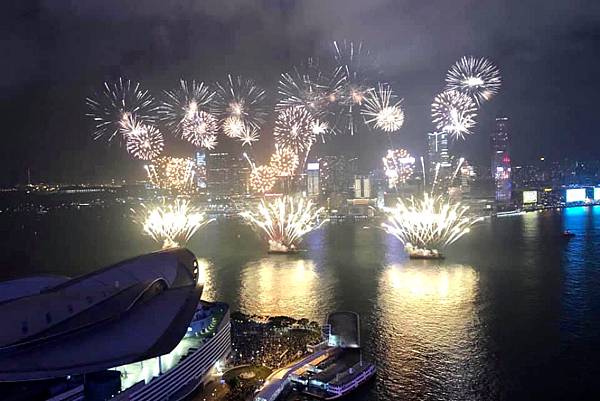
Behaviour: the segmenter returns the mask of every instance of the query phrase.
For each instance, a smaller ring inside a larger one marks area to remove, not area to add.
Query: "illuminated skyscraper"
[[[495,128],[491,135],[492,154],[491,167],[491,171],[495,184],[495,199],[498,204],[508,204],[511,200],[512,185],[511,170],[511,161],[509,151],[508,117],[497,117]]]
[[[308,196],[318,196],[320,192],[319,183],[319,163],[307,163],[307,192]]]
[[[429,173],[428,182],[432,182],[434,178],[437,164],[439,163],[440,167],[438,175],[438,181],[445,177],[449,176],[451,168],[451,165],[449,151],[449,135],[445,132],[428,133],[428,175]]]
[[[250,167],[244,157],[238,156],[228,153],[211,153],[207,155],[206,166],[206,177],[208,193],[212,195],[238,195],[248,193],[248,178],[250,174]]]
[[[197,151],[195,155],[196,172],[195,177],[198,190],[202,192],[206,191],[207,186],[206,179],[206,155],[204,151]]]

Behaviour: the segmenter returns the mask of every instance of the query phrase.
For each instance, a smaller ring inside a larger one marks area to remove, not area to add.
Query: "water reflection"
[[[245,265],[241,272],[240,304],[240,310],[245,313],[264,315],[283,315],[308,318],[317,321],[321,321],[324,312],[332,302],[331,298],[333,282],[329,272],[325,271],[317,272],[317,267],[312,260],[296,259],[286,256],[271,256]]]
[[[214,279],[213,275],[214,267],[211,262],[207,259],[201,258],[197,259],[198,265],[198,283],[203,285],[202,299],[209,302],[216,301],[216,292],[214,283]]]
[[[412,393],[421,394],[422,398],[449,399],[474,399],[473,384],[481,380],[476,376],[481,374],[481,333],[476,307],[478,284],[478,274],[472,267],[463,265],[446,265],[435,267],[426,262],[418,263],[407,261],[406,264],[392,264],[382,272],[379,281],[375,329],[378,334],[375,339],[376,353],[385,357],[377,362],[383,372],[379,390],[398,396],[410,389]]]

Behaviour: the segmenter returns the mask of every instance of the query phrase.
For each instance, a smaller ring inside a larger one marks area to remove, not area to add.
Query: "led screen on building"
[[[600,187],[595,187],[594,189],[593,198],[594,196],[594,201],[600,201]]]
[[[578,188],[574,189],[567,189],[566,192],[566,201],[567,203],[576,202],[584,202],[586,199],[586,192],[585,188]]]
[[[537,203],[538,198],[537,195],[537,191],[533,190],[529,190],[527,191],[523,191],[523,204],[528,204]]]

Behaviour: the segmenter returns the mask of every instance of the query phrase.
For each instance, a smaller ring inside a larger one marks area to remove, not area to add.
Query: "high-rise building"
[[[196,172],[195,177],[197,187],[199,191],[206,191],[207,186],[206,177],[206,155],[204,151],[197,151],[195,155]]]
[[[354,198],[371,198],[371,184],[369,176],[359,175],[354,176]]]
[[[350,158],[340,155],[338,156],[324,156],[319,161],[319,174],[320,196],[323,201],[326,202],[328,208],[335,209],[339,208],[346,204],[346,199],[354,197],[354,175],[356,174],[358,161],[357,158]]]
[[[318,196],[320,193],[319,175],[320,171],[319,167],[319,163],[307,163],[307,192],[308,196]]]
[[[511,200],[512,187],[511,166],[509,143],[508,117],[498,117],[496,120],[495,128],[491,135],[491,145],[492,149],[491,170],[495,185],[495,199],[498,204],[508,204]]]
[[[320,170],[320,180],[321,194],[325,196],[332,194],[338,194],[349,195],[353,192],[354,183],[353,179],[357,169],[357,158],[348,158],[344,156],[324,156],[319,160]]]
[[[219,153],[209,153],[206,162],[206,180],[208,193],[212,195],[235,195],[246,194],[248,191],[248,180],[251,170],[247,161],[241,156],[228,153],[223,152]]]
[[[446,132],[436,132],[428,134],[428,145],[427,149],[428,157],[428,172],[429,176],[427,178],[428,183],[433,182],[436,172],[437,166],[439,163],[438,181],[451,174],[451,164],[449,150],[449,134]]]

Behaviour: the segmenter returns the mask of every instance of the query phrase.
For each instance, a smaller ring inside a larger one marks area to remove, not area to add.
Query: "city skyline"
[[[170,89],[180,77],[220,80],[229,72],[250,76],[273,94],[278,76],[311,55],[322,55],[333,40],[361,40],[378,59],[384,81],[389,81],[404,100],[406,123],[392,140],[393,147],[402,147],[417,155],[425,147],[427,133],[433,130],[429,117],[430,100],[443,86],[444,71],[463,54],[489,57],[498,65],[504,77],[502,90],[479,114],[477,125],[461,152],[476,163],[484,163],[494,119],[499,113],[511,117],[515,153],[512,159],[523,164],[544,155],[550,159],[567,158],[593,159],[596,137],[588,135],[593,126],[593,113],[579,100],[594,92],[592,69],[598,62],[593,54],[594,22],[598,15],[596,5],[591,5],[585,14],[559,2],[551,5],[548,10],[537,10],[535,24],[526,29],[502,29],[476,8],[469,19],[458,17],[448,21],[448,28],[461,39],[449,45],[426,6],[419,8],[426,23],[421,29],[396,28],[386,13],[399,19],[398,7],[383,1],[372,8],[374,22],[358,23],[364,5],[353,1],[345,8],[284,1],[267,6],[251,2],[210,14],[211,5],[191,7],[189,15],[179,12],[172,13],[168,22],[162,21],[138,42],[123,41],[113,50],[114,36],[98,28],[98,21],[113,21],[122,33],[129,32],[137,38],[143,19],[157,20],[163,7],[150,1],[145,8],[127,7],[117,10],[111,2],[100,11],[91,4],[74,8],[60,3],[51,7],[42,2],[8,6],[7,15],[12,17],[9,29],[17,22],[31,30],[14,29],[8,48],[24,41],[43,51],[32,54],[22,47],[4,68],[3,117],[8,131],[14,133],[3,149],[1,184],[8,185],[24,181],[27,167],[38,180],[69,181],[123,176],[132,177],[139,166],[122,155],[118,143],[107,147],[91,140],[92,127],[84,117],[83,100],[104,80],[122,76],[146,83],[153,90]],[[339,135],[320,149],[326,155],[332,148],[376,162],[390,143],[385,136],[367,132],[359,132],[353,137]],[[438,41],[440,51],[433,53],[426,45],[417,49],[401,40],[389,48],[386,44],[399,30],[407,38],[424,41]],[[499,15],[510,15],[511,25],[526,19],[532,10],[509,5],[497,8]],[[353,29],[313,24],[339,11]],[[79,50],[90,55],[100,49],[106,57],[90,65],[94,57],[80,57],[77,63],[68,56]],[[258,152],[266,153],[272,128],[267,123]],[[82,43],[91,45],[84,50],[70,39],[75,32],[83,32]],[[269,38],[272,47],[261,49],[251,43],[257,38]],[[193,148],[175,145],[174,152],[191,155]],[[555,38],[545,38],[542,34],[547,27],[554,27]],[[250,22],[254,16],[264,21],[260,29]],[[449,15],[456,15],[462,6],[453,5]],[[506,47],[521,38],[523,47]],[[571,72],[578,69],[579,79],[571,80]],[[569,57],[570,63],[563,63],[560,54]],[[469,34],[477,26],[479,37]],[[483,20],[492,23],[491,27],[482,26]],[[206,26],[208,31],[201,31],[196,25]],[[561,80],[566,83],[556,95]],[[48,40],[40,33],[50,31]],[[285,35],[273,35],[279,28]]]

